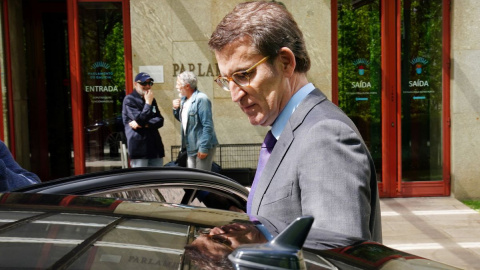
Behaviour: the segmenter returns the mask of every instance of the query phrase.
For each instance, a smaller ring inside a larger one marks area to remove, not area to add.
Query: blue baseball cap
[[[148,80],[150,79],[153,83],[154,79],[147,73],[145,72],[142,72],[138,73],[135,77],[135,82],[138,82],[143,83]]]

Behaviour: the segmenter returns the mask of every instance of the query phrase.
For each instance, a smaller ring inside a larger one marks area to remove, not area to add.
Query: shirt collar
[[[275,138],[278,140],[283,130],[289,119],[301,102],[309,93],[315,89],[315,87],[312,83],[308,83],[297,91],[290,99],[285,107],[276,119],[272,126],[271,131]]]

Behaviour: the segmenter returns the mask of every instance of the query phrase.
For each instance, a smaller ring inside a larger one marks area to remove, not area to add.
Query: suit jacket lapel
[[[294,131],[303,121],[308,113],[314,106],[323,101],[326,100],[326,96],[318,89],[315,89],[301,102],[290,118],[281,134],[281,135],[275,146],[258,182],[253,199],[251,213],[254,214],[258,214],[258,208],[264,196],[265,191],[268,189],[279,166],[295,138]]]

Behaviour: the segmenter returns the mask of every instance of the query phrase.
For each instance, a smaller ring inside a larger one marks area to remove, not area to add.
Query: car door
[[[158,168],[146,167],[144,168],[134,168],[101,172],[81,175],[64,178],[26,187],[16,190],[16,192],[53,194],[64,194],[112,197],[146,201],[155,201],[227,209],[231,206],[244,210],[248,194],[248,189],[230,178],[212,172],[194,169],[175,167],[162,167]]]

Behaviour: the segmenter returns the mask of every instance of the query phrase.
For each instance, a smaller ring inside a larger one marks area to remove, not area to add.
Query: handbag
[[[175,164],[178,166],[183,167],[187,167],[187,152],[186,148],[182,148],[179,152],[176,161],[175,159]]]
[[[221,165],[217,164],[219,163],[213,162],[212,161],[212,166],[211,171],[213,172],[220,173],[222,169],[221,170]]]

